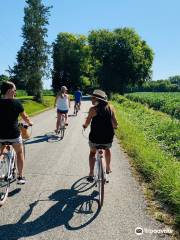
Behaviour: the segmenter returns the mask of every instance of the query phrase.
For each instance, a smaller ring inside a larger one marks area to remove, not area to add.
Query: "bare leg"
[[[90,169],[89,176],[94,176],[94,171],[95,159],[96,149],[95,151],[91,149],[90,151],[89,158],[89,167]]]
[[[111,172],[111,165],[110,167],[111,161],[111,153],[110,149],[105,149],[105,154],[106,164],[106,168],[107,172]]]
[[[19,176],[22,177],[24,165],[24,158],[23,145],[21,144],[13,144],[13,147],[16,152],[17,156],[17,167]]]
[[[0,160],[3,160],[3,153],[4,153],[6,149],[6,145],[2,145],[0,148]]]
[[[66,112],[65,117],[65,125],[68,125],[68,114]]]

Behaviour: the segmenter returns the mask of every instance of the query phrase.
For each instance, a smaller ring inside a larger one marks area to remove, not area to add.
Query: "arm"
[[[116,118],[115,113],[113,109],[111,109],[112,115],[112,122],[113,128],[117,129],[116,128],[118,127],[118,123]]]
[[[28,125],[32,126],[33,125],[33,121],[32,123],[30,119],[28,116],[25,112],[21,112],[23,113],[20,113],[20,115],[22,118]]]
[[[69,109],[71,106],[71,104],[69,94],[68,97]]]
[[[86,128],[87,128],[90,123],[92,119],[96,114],[94,107],[91,107],[89,111],[88,115],[84,124],[83,125],[84,130]]]
[[[58,97],[58,94],[55,99],[54,106],[55,108],[56,106],[57,101]]]

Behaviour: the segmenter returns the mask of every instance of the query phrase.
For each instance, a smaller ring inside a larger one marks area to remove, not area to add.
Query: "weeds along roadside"
[[[158,113],[158,118],[155,118],[156,112],[146,108],[139,103],[135,103],[119,95],[112,96],[112,103],[116,109],[116,113],[119,123],[119,127],[116,133],[117,137],[121,140],[121,143],[126,150],[130,157],[132,157],[135,164],[136,168],[143,176],[145,180],[151,184],[153,190],[156,194],[156,198],[160,200],[160,202],[169,207],[169,211],[175,216],[177,226],[180,225],[180,163],[175,156],[174,152],[169,149],[169,148],[162,146],[164,144],[165,134],[163,137],[163,142],[158,140],[155,129],[157,130],[161,128],[163,129],[162,125],[163,119],[167,120],[164,114]],[[156,128],[153,128],[153,121]],[[176,136],[176,130],[174,130],[175,134]],[[152,116],[153,120],[149,117]],[[147,118],[147,113],[149,114]]]

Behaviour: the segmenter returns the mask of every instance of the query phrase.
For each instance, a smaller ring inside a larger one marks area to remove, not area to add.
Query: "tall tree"
[[[3,74],[1,74],[0,77],[0,82],[4,81],[8,81],[9,79],[9,77]]]
[[[151,48],[143,41],[133,29],[127,28],[120,28],[111,32],[107,30],[102,30],[94,31],[90,32],[88,38],[90,46],[92,50],[92,55],[99,61],[101,68],[99,71],[99,82],[100,86],[108,91],[118,91],[123,93],[127,85],[132,84],[140,84],[150,78],[151,73],[151,69],[153,58],[153,52]]]
[[[68,33],[59,33],[56,40],[53,44],[53,53],[52,57],[53,59],[52,82],[52,86],[54,90],[54,92],[57,92],[59,88],[63,85],[66,85],[69,89],[73,90],[78,86],[82,87],[82,83],[81,79],[82,75],[86,75],[87,70],[88,66],[88,60],[89,48],[87,45],[87,39],[85,36],[81,35],[76,35]]]
[[[50,8],[52,7],[47,7],[43,5],[41,0],[26,0],[27,5],[24,9],[24,25],[22,29],[23,34],[22,35],[24,39],[23,45],[17,55],[17,63],[14,67],[11,72],[12,78],[16,83],[21,85],[26,88],[27,93],[34,96],[36,101],[42,101],[42,89],[43,85],[42,83],[42,79],[45,74],[48,61],[49,46],[45,40],[45,37],[47,37],[47,30],[46,26],[48,23],[48,17],[50,14]]]

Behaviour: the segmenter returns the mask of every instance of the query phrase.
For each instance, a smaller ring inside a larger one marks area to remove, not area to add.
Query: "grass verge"
[[[177,228],[180,226],[180,163],[171,155],[161,149],[156,139],[149,141],[145,136],[144,132],[139,129],[135,123],[133,116],[128,113],[128,109],[127,104],[124,103],[128,100],[122,98],[121,104],[114,101],[112,102],[116,110],[118,121],[120,126],[117,131],[117,137],[120,139],[123,146],[126,150],[128,154],[132,157],[134,164],[136,168],[142,175],[144,179],[151,187],[153,191],[155,196],[160,202],[164,209],[168,207],[168,211],[173,215],[175,220],[174,223]],[[139,114],[140,119],[143,113]],[[135,110],[138,111],[138,109]]]
[[[27,114],[31,116],[37,114],[53,107],[54,103],[54,98],[55,100],[54,96],[44,96],[43,99],[43,103],[39,103],[35,101],[33,101],[33,97],[29,96],[21,96],[23,97],[18,97],[18,98],[21,102],[22,103]]]

